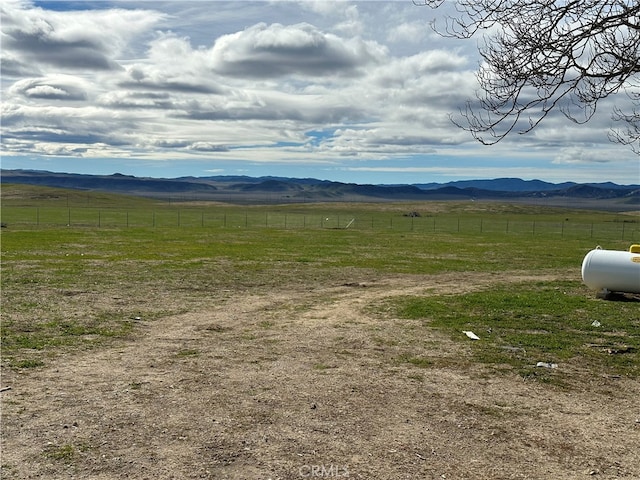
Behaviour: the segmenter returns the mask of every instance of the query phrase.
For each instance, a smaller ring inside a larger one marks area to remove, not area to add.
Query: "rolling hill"
[[[605,209],[634,210],[640,205],[640,185],[619,185],[611,183],[581,184],[570,182],[556,184],[535,180],[527,181],[515,178],[505,178],[490,180],[457,181],[444,184],[384,185],[355,184],[305,178],[228,176],[163,178],[136,177],[117,173],[112,175],[91,175],[28,170],[1,170],[1,184],[23,184],[128,194],[161,199],[219,201],[238,203],[275,203],[329,201],[394,201],[417,200],[499,200],[529,202],[544,200],[548,204],[560,203],[566,206],[569,202],[578,206],[599,204]]]

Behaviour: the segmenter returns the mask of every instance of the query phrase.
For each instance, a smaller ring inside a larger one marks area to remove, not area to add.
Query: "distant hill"
[[[524,180],[517,178],[499,178],[490,180],[473,180],[455,181],[444,184],[433,183],[423,184],[414,184],[418,187],[427,190],[440,188],[444,186],[452,186],[460,188],[475,188],[492,191],[515,192],[541,192],[556,191],[571,188],[582,184],[571,182],[565,182],[557,184],[547,182],[539,180]],[[586,185],[604,189],[615,189],[638,188],[638,186],[623,186],[610,182],[603,183],[587,183]]]
[[[382,185],[354,184],[307,178],[224,176],[196,177],[184,177],[169,179],[130,176],[117,173],[112,175],[89,175],[27,170],[2,170],[0,179],[3,184],[24,184],[119,193],[165,199],[221,201],[236,203],[263,203],[329,201],[391,201],[414,200],[500,200],[532,202],[544,199],[547,204],[559,203],[566,206],[569,199],[582,202],[607,204],[607,209],[629,210],[638,208],[640,204],[640,185],[619,185],[611,183],[581,184],[570,182],[556,184],[535,180],[527,181],[515,178],[503,178],[492,180],[476,180],[449,182],[444,184]]]
[[[474,188],[493,191],[516,192],[521,192],[548,191],[566,188],[576,185],[574,182],[568,182],[557,184],[546,182],[539,180],[524,180],[517,178],[500,178],[489,180],[473,180],[455,181],[447,183],[444,185],[462,188]],[[443,187],[443,184],[431,183],[429,184],[419,184],[415,186],[425,189],[431,189]]]
[[[104,191],[133,194],[165,192],[166,193],[211,192],[216,190],[215,186],[199,182],[185,182],[167,179],[143,178],[116,173],[112,175],[91,175],[22,170],[1,170],[1,183],[7,183],[26,184],[75,189]]]

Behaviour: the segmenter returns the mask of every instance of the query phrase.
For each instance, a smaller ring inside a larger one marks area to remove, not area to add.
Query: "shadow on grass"
[[[640,303],[640,294],[627,293],[617,292],[609,292],[601,297],[597,297],[604,300],[614,302],[623,302]]]

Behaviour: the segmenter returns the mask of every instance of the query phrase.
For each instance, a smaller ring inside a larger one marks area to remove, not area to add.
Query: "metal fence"
[[[640,241],[640,220],[619,216],[613,221],[576,222],[565,219],[554,221],[534,219],[510,218],[505,214],[482,216],[458,216],[451,214],[416,216],[385,212],[377,214],[359,212],[354,214],[331,211],[327,213],[299,213],[272,211],[240,210],[225,211],[205,208],[171,208],[154,210],[140,209],[73,207],[68,208],[54,207],[2,207],[2,222],[4,227],[37,228],[47,228],[64,226],[81,228],[236,228],[309,229],[365,230],[373,231],[388,230],[431,233],[487,234],[553,235],[570,238],[601,238],[633,241]]]

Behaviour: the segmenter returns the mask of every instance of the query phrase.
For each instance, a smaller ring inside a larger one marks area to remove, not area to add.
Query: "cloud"
[[[98,104],[106,108],[121,109],[149,109],[170,110],[177,108],[169,93],[118,91],[114,91],[99,96],[97,100]]]
[[[387,34],[387,41],[394,43],[404,43],[406,42],[416,44],[423,42],[431,35],[432,31],[427,21],[412,21],[393,26],[390,28]]]
[[[445,152],[449,159],[473,158],[478,164],[493,156],[526,164],[536,161],[566,166],[565,170],[585,168],[613,168],[635,157],[618,154],[624,148],[607,142],[612,120],[599,112],[588,125],[576,126],[559,113],[551,114],[532,134],[510,137],[488,151],[451,123],[449,115],[463,109],[478,87],[474,72],[478,60],[476,46],[431,36],[426,16],[431,11],[415,7],[411,2],[248,2],[239,7],[237,2],[140,2],[144,10],[130,3],[57,2],[54,11],[27,1],[2,1],[2,148],[7,155],[70,155],[90,158],[131,157],[177,162],[189,158],[234,162],[346,165],[350,162],[377,162],[389,169],[408,159],[430,163]],[[603,112],[610,112],[613,101],[601,104]]]
[[[221,89],[214,85],[210,85],[208,81],[202,81],[196,77],[189,75],[183,75],[175,77],[158,70],[152,69],[146,71],[138,67],[130,69],[127,73],[129,77],[119,82],[118,87],[147,90],[163,90],[176,92],[200,94],[215,94],[222,93]]]
[[[56,100],[79,101],[86,100],[88,97],[87,92],[91,86],[85,81],[76,77],[65,75],[50,75],[45,77],[21,80],[13,84],[9,90],[9,95],[18,95],[29,98],[47,100]]]
[[[74,145],[80,147],[90,144],[97,144],[119,146],[131,144],[139,125],[134,119],[124,119],[118,118],[117,114],[97,107],[89,106],[73,107],[2,104],[3,132],[3,142],[5,138],[13,139],[11,143],[4,145],[8,150],[20,148],[25,145],[34,145],[39,147],[35,150],[40,151],[53,144],[68,144],[69,148],[73,149]]]
[[[141,90],[162,90],[170,92],[201,94],[219,94],[224,92],[217,77],[206,64],[207,56],[205,49],[193,49],[188,37],[178,37],[171,33],[159,33],[148,45],[147,57],[129,65],[124,74],[118,77],[117,81],[118,87]]]
[[[373,41],[365,41],[359,38],[341,38],[333,34],[322,32],[312,25],[304,23],[294,25],[266,24],[260,23],[240,32],[223,36],[217,39],[211,53],[212,67],[219,74],[240,77],[281,77],[287,75],[318,76],[333,75],[344,75],[348,76],[362,74],[364,67],[383,61],[388,53],[385,47]]]
[[[57,12],[35,7],[28,3],[9,1],[2,5],[3,50],[15,58],[20,56],[22,65],[30,63],[50,66],[66,70],[81,70],[85,71],[116,70],[120,68],[117,58],[132,38],[163,18],[162,13],[146,10],[111,9]]]
[[[344,0],[306,0],[299,2],[301,8],[318,14],[324,17],[339,21],[332,26],[333,31],[352,36],[361,36],[365,29],[357,5]]]
[[[192,119],[213,121],[230,120],[259,120],[269,122],[301,122],[298,128],[307,128],[313,124],[341,123],[350,121],[355,122],[360,121],[367,117],[366,109],[353,102],[346,102],[344,98],[330,95],[304,95],[264,90],[246,90],[234,92],[236,94],[216,99],[208,99],[190,103],[189,110],[179,115]]]
[[[227,152],[229,149],[224,145],[217,144],[209,142],[195,142],[188,146],[188,148],[196,151],[205,152]]]
[[[389,124],[382,124],[373,128],[342,128],[335,131],[332,136],[320,142],[319,147],[325,154],[348,156],[355,156],[363,158],[381,158],[401,157],[410,154],[433,154],[438,150],[434,147],[442,142],[437,134],[432,135],[419,129],[401,129]]]
[[[357,9],[357,6],[349,4],[346,0],[304,0],[299,2],[299,5],[303,8],[322,15],[325,16],[340,16],[344,15],[346,11]]]
[[[611,163],[619,159],[611,157],[610,153],[601,149],[596,149],[588,150],[578,147],[564,147],[555,156],[552,163],[557,164],[572,164],[576,165],[581,164],[591,164],[598,163],[602,164]]]
[[[388,109],[396,120],[418,121],[432,125],[432,121],[446,116],[448,121],[448,114],[464,106],[467,99],[472,95],[476,85],[474,73],[468,69],[468,59],[451,51],[433,50],[410,56],[392,59],[386,64],[372,70],[368,78],[370,95],[380,95],[379,101],[388,105],[391,101],[394,107]]]
[[[4,78],[16,77],[35,76],[41,75],[41,71],[37,66],[28,64],[28,63],[22,61],[9,53],[2,51],[3,55],[0,58],[0,70]]]

